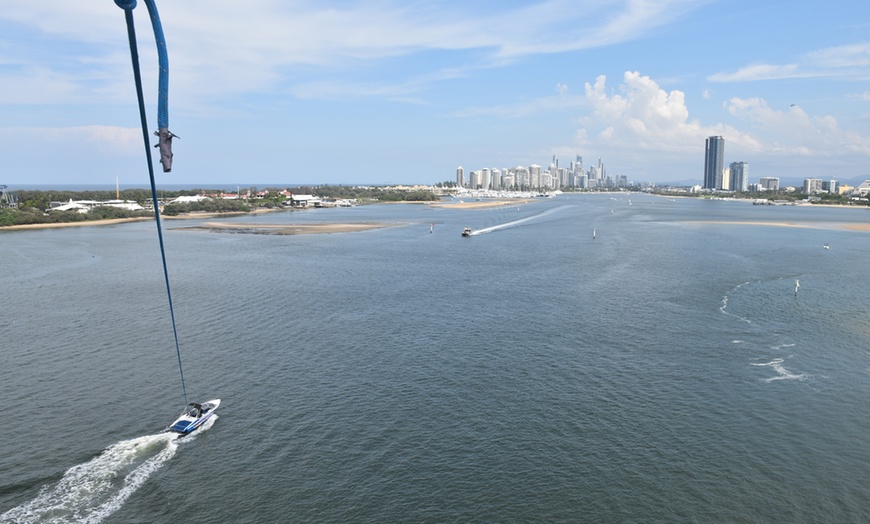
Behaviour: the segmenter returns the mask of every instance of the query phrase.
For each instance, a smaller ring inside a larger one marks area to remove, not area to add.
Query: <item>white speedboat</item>
[[[188,434],[204,424],[214,413],[220,403],[220,399],[213,399],[201,404],[195,403],[190,403],[173,424],[167,430],[183,434]]]

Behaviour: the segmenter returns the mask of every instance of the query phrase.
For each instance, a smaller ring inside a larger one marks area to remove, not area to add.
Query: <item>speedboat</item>
[[[173,424],[167,429],[170,431],[185,434],[191,433],[196,429],[204,424],[214,413],[220,403],[220,399],[213,399],[201,404],[197,403],[190,403]]]
[[[472,229],[470,228],[464,228],[462,235],[463,237],[467,237],[471,235],[472,231]]]

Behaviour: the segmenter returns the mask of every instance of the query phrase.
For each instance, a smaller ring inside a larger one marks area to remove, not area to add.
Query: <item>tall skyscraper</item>
[[[458,166],[456,170],[456,183],[458,187],[465,187],[464,172],[464,170],[462,166]]]
[[[724,153],[724,138],[720,136],[710,136],[706,141],[705,165],[703,189],[720,189],[722,185],[722,180]]]
[[[730,190],[738,192],[746,192],[748,189],[749,167],[747,162],[732,162],[730,165]]]

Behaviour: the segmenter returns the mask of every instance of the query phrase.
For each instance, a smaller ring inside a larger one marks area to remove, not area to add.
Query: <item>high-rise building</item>
[[[747,162],[732,162],[730,165],[730,190],[740,192],[744,192],[748,190],[748,184],[749,170]]]
[[[458,187],[465,187],[464,172],[464,170],[462,166],[458,166],[456,170],[456,183]]]
[[[724,158],[724,138],[720,136],[712,136],[707,138],[706,143],[704,179],[703,189],[720,189],[722,186],[723,162]]]
[[[764,190],[779,191],[779,177],[761,177],[759,180],[759,189]]]
[[[815,178],[806,178],[804,182],[803,188],[805,193],[809,195],[818,193],[822,192],[822,180]]]
[[[529,168],[529,183],[530,189],[535,190],[539,189],[541,186],[541,181],[542,171],[541,166],[536,164],[532,164]]]
[[[480,185],[480,189],[489,190],[490,188],[491,181],[489,168],[484,168],[481,170]]]
[[[724,167],[721,179],[721,182],[718,188],[724,191],[728,191],[731,190],[730,181],[730,167]]]
[[[480,170],[475,170],[470,173],[470,177],[469,188],[472,189],[482,189],[482,174]]]
[[[497,168],[493,168],[491,171],[491,179],[490,188],[497,190],[503,189],[502,182],[502,172]]]

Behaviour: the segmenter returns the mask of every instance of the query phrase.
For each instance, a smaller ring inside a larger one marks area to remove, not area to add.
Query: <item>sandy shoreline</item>
[[[0,232],[10,230],[26,230],[59,228],[112,225],[133,222],[154,220],[153,216],[141,217],[122,218],[98,220],[89,220],[77,222],[45,223],[4,226],[0,227]],[[250,212],[206,213],[207,212],[197,213],[197,212],[174,216],[160,215],[163,221],[168,221],[225,217],[235,217],[244,215],[257,214],[279,211],[275,209],[260,209]]]
[[[843,229],[855,231],[865,231],[870,232],[870,223],[858,223],[856,222],[844,223],[804,222],[776,222],[754,221],[737,221],[719,220],[717,221],[682,221],[681,223],[696,225],[737,225],[758,226],[799,228],[828,230],[833,229]]]
[[[0,227],[0,232],[11,230],[26,230],[45,229],[60,228],[109,225],[150,220],[154,220],[154,217],[136,217],[132,218],[121,218],[115,219],[95,220],[76,222],[48,223],[18,225],[6,226]]]
[[[199,226],[171,228],[178,230],[192,230],[260,234],[294,235],[299,234],[315,234],[362,231],[396,226],[402,224],[388,223],[331,223],[309,224],[258,224],[207,222]],[[791,222],[739,221],[719,220],[717,221],[685,221],[681,223],[697,225],[733,225],[785,227],[816,229],[841,229],[853,231],[870,232],[870,222]],[[0,232],[93,226],[103,226],[150,220],[154,217],[125,218],[72,222],[16,225],[0,227]],[[504,199],[472,202],[428,203],[428,207],[448,209],[482,209],[506,206],[518,206],[532,201],[532,199]],[[196,219],[225,218],[281,211],[280,209],[259,209],[251,212],[213,213],[193,213],[175,216],[160,215],[165,222]],[[835,208],[849,208],[852,206],[823,206]]]
[[[505,200],[476,201],[472,202],[449,202],[451,203],[442,202],[429,204],[429,207],[451,209],[476,209],[517,205],[524,204],[533,201],[530,199],[509,199]]]
[[[197,226],[172,228],[176,230],[220,232],[251,234],[282,235],[294,235],[340,233],[363,231],[397,226],[401,224],[368,222],[364,223],[329,223],[307,224],[262,224],[240,223],[207,222]]]

